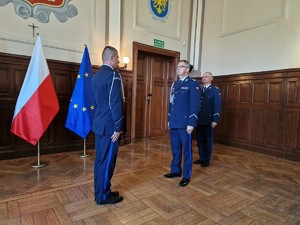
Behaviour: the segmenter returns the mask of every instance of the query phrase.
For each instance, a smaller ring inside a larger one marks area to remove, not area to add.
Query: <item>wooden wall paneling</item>
[[[280,111],[276,110],[268,110],[264,112],[266,112],[265,119],[265,127],[266,139],[264,145],[265,145],[274,149],[275,151],[279,147],[279,143],[280,137],[279,138],[280,128]]]
[[[240,108],[238,114],[238,127],[237,138],[241,140],[249,142],[251,139],[252,130],[251,129],[252,115],[252,111],[247,108]]]
[[[11,136],[9,132],[4,132],[10,129],[10,127],[12,116],[7,112],[11,112],[14,108],[14,105],[12,108],[12,105],[10,101],[0,100],[0,128],[1,132],[0,139],[0,153],[2,150],[2,145],[4,149],[5,148],[9,147],[11,142]]]
[[[293,160],[300,161],[300,68],[291,69],[214,77],[214,84],[221,89],[222,101],[222,107],[221,120],[215,131],[216,137],[216,142],[222,143]],[[0,142],[0,159],[36,155],[37,147],[30,144],[10,132],[11,121],[18,96],[29,64],[30,57],[0,53],[0,127],[1,131]],[[64,127],[69,103],[79,68],[79,64],[51,60],[47,60],[60,105],[60,110],[41,139],[41,154],[56,152],[79,150],[83,149],[83,140]],[[132,106],[133,82],[133,71],[119,71],[122,74],[126,99],[125,109],[126,113],[127,136],[124,136],[124,142],[131,140],[130,131],[132,124],[132,108],[137,106],[139,112],[145,108],[138,101]],[[171,60],[170,65],[164,66],[170,77],[162,79],[167,90],[160,90],[161,97],[168,101],[170,91],[169,87],[173,80],[174,68],[169,67],[175,63]],[[147,60],[144,67],[140,67],[142,71],[137,71],[136,80],[137,84],[135,92],[139,95],[145,94],[143,79],[139,78],[147,69]],[[87,139],[87,148],[94,149],[94,136],[92,132]],[[155,80],[155,84],[160,88],[161,80]],[[93,66],[93,72],[97,71],[99,67]],[[143,112],[135,117],[141,116],[140,120],[143,120]],[[179,60],[175,56],[174,60]]]
[[[222,109],[221,120],[216,130],[216,141],[220,143],[227,144],[288,159],[300,161],[300,150],[299,146],[300,138],[300,99],[299,95],[300,91],[300,69],[289,69],[285,70],[261,72],[245,74],[241,74],[217,77],[214,77],[214,84],[220,87],[222,95]]]
[[[70,99],[74,88],[77,75],[78,72],[74,70],[67,70],[56,68],[55,67],[50,71],[52,78],[54,84],[56,93],[58,97],[60,105],[60,109],[57,115],[53,121],[55,125],[50,127],[50,128],[53,133],[53,138],[56,143],[60,143],[66,140],[72,140],[71,136],[72,137],[77,137],[72,135],[73,132],[70,131],[66,128],[64,126],[66,120],[66,116],[68,112],[68,108],[70,103]],[[75,140],[80,138],[78,136]]]
[[[241,83],[240,86],[240,94],[239,92],[240,102],[243,103],[247,103],[249,104],[252,100],[252,86],[250,82],[246,82],[248,83]]]
[[[281,78],[280,80],[276,79],[279,81],[273,81],[269,83],[268,92],[268,103],[271,103],[282,104],[281,101],[281,97],[283,96],[282,89],[283,81]]]
[[[12,101],[6,98],[11,98],[13,93],[11,83],[10,68],[8,64],[0,63],[0,130],[3,131],[9,129],[12,116],[7,112],[10,112],[12,107]],[[0,146],[9,146],[10,142],[10,136],[8,132],[1,132],[0,139]],[[1,147],[0,150],[1,152]]]
[[[268,107],[267,107],[269,110],[267,120],[267,138],[266,142],[267,146],[272,146],[273,149],[279,151],[280,153],[280,146],[282,146],[283,138],[282,134],[283,130],[283,126],[282,121],[284,121],[283,115],[284,113],[284,106],[285,104],[283,96],[285,95],[283,85],[285,85],[284,79],[282,74],[282,78],[277,78],[273,79],[269,82],[268,97]]]
[[[284,141],[283,145],[284,149],[294,155],[295,153],[296,155],[300,154],[300,98],[300,71],[290,73],[287,79],[285,88],[286,92],[286,109],[284,113],[285,122],[284,127]]]
[[[260,81],[258,82],[254,82],[253,87],[253,102],[256,103],[266,103],[267,98],[266,93],[267,95],[267,89],[268,87],[266,82],[262,82]]]
[[[300,122],[299,117],[299,113],[291,111],[287,111],[285,114],[286,120],[284,130],[284,145],[283,147],[287,149],[293,149],[297,148],[297,144],[298,140],[297,137],[299,133],[298,134],[297,129],[299,132],[299,124]]]
[[[238,121],[238,110],[235,104],[233,107],[224,107],[224,112],[223,112],[225,115],[224,120],[221,122],[224,123],[225,130],[224,137],[226,137],[226,139],[236,139],[237,137],[237,131],[236,133],[238,126],[237,127]]]
[[[1,63],[0,64],[0,95],[4,97],[5,96],[10,96],[12,93],[11,88],[12,90],[11,83],[13,83],[9,80],[12,79],[10,75],[10,69],[9,65]]]
[[[266,136],[265,125],[265,111],[260,109],[253,109],[252,112],[252,116],[251,131],[253,131],[251,134],[251,142],[255,143],[259,145],[264,145],[265,143]]]
[[[236,83],[231,83],[227,85],[227,90],[228,92],[227,97],[227,101],[230,102],[238,102],[239,100],[239,85]]]
[[[0,127],[1,131],[0,142],[0,159],[4,159],[28,156],[33,156],[37,154],[37,147],[30,144],[10,132],[11,121],[18,96],[24,80],[29,63],[31,57],[0,53]],[[40,140],[41,154],[45,154],[58,152],[79,150],[83,150],[83,139],[78,136],[69,130],[64,126],[68,110],[70,100],[74,87],[79,69],[80,64],[51,60],[47,60],[48,65],[59,102],[60,106],[60,110]],[[131,127],[131,93],[132,71],[121,71],[125,73],[125,95],[129,100],[126,111],[129,116],[127,116],[127,126]],[[94,149],[94,135],[92,131],[86,138],[87,149]],[[99,66],[93,66],[94,74],[99,68]],[[130,141],[130,131],[126,141]]]

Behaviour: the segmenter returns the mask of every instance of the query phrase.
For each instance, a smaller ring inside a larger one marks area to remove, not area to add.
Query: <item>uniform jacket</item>
[[[123,113],[123,102],[121,78],[120,74],[119,74],[110,67],[106,65],[103,65],[96,74],[93,79],[93,92],[95,97],[96,103],[96,109],[94,117],[92,130],[97,134],[106,135],[112,135],[114,131],[119,132],[123,130],[123,124],[124,120]]]
[[[213,122],[217,122],[218,123],[220,119],[221,107],[221,93],[219,88],[211,84],[204,92],[204,88],[201,88],[201,98],[200,109],[198,117],[198,124],[205,125],[209,125]]]
[[[187,76],[183,81],[178,80],[173,83],[171,87],[170,94],[170,102],[169,106],[168,115],[169,128],[186,128],[188,124],[190,126],[196,127],[198,117],[200,101],[200,88],[198,82],[194,80]]]

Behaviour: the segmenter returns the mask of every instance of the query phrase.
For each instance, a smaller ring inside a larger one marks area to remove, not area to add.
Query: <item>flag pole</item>
[[[48,164],[44,162],[40,162],[40,143],[38,140],[38,157],[37,155],[38,161],[32,164],[31,163],[31,167],[36,168],[40,168],[48,165]]]
[[[83,154],[80,154],[79,157],[81,158],[85,158],[90,156],[90,154],[86,154],[86,138],[84,138],[84,150]]]

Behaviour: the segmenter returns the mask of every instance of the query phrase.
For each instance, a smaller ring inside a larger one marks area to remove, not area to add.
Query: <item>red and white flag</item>
[[[28,142],[34,145],[37,143],[59,110],[59,105],[58,101],[49,70],[46,59],[44,55],[40,38],[38,35],[28,69],[16,104],[11,127],[11,132],[27,141]]]

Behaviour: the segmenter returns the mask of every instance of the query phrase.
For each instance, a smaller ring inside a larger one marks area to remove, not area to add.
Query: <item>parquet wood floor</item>
[[[211,225],[215,224],[224,225],[234,224],[239,225],[255,225],[274,224],[279,225],[300,224],[300,163],[289,161],[244,150],[216,144],[214,150],[212,163],[209,167],[203,168],[198,165],[193,165],[193,172],[190,185],[180,188],[178,184],[181,178],[165,179],[162,175],[168,172],[171,159],[171,151],[168,137],[155,138],[142,140],[119,148],[119,153],[115,173],[112,180],[113,190],[118,190],[124,197],[124,201],[115,205],[98,206],[94,203],[93,186],[93,174],[94,150],[89,150],[92,156],[84,159],[77,156],[80,152],[72,152],[41,156],[42,161],[48,162],[48,166],[38,169],[31,168],[31,164],[36,161],[36,157],[0,161],[0,224],[17,225],[63,225],[67,224],[90,225],[119,225],[128,224],[137,225],[141,224],[148,225]],[[196,146],[194,141],[194,158],[197,159]]]

